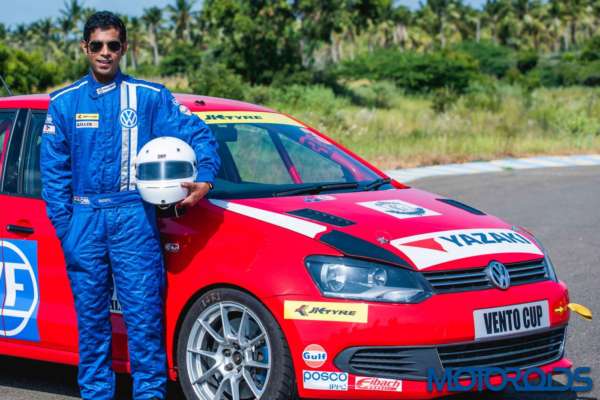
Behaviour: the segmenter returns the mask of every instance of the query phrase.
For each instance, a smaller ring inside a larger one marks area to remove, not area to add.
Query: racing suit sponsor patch
[[[402,392],[402,380],[380,378],[374,377],[368,377],[356,376],[354,388],[356,390],[380,391],[393,392]]]
[[[0,252],[3,256],[3,261],[0,265],[0,297],[3,301],[3,306],[0,310],[0,319],[4,322],[0,327],[0,337],[31,341],[40,341],[37,316],[39,301],[39,285],[38,274],[37,241],[27,240],[14,240],[0,240]]]
[[[99,126],[99,122],[97,121],[76,121],[76,128],[98,128]]]
[[[81,121],[85,120],[90,121],[98,121],[99,119],[99,114],[97,113],[77,113],[76,116],[76,121]]]
[[[400,219],[404,219],[418,217],[437,216],[442,215],[436,212],[414,204],[400,200],[381,200],[377,201],[361,202],[357,204],[386,214]]]
[[[284,319],[303,320],[328,321],[363,323],[367,323],[368,319],[368,305],[361,303],[348,303],[297,301],[286,300],[284,304]]]
[[[531,241],[521,234],[509,229],[465,229],[434,232],[392,240],[390,244],[408,256],[418,269],[422,269],[447,262],[482,255],[508,253],[515,253],[532,254],[543,257],[543,252]]]
[[[303,387],[306,389],[323,390],[346,391],[348,390],[348,373],[338,372],[317,371],[303,370]]]
[[[46,123],[47,124],[44,124],[42,133],[47,134],[55,134],[56,132],[56,130],[55,125]]]

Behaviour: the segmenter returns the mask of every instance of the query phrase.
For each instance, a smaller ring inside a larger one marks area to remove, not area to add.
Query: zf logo
[[[37,242],[25,240],[0,240],[1,254],[3,258],[0,263],[0,300],[3,304],[0,314],[2,318],[0,322],[0,336],[33,341],[39,341],[39,333],[37,323],[37,314],[39,302],[39,296],[37,264]]]

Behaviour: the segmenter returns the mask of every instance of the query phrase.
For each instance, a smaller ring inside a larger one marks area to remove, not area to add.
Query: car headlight
[[[306,265],[312,278],[324,296],[348,299],[402,303],[416,303],[422,301],[432,294],[428,284],[421,274],[407,269],[377,263],[342,257],[316,256],[306,258]]]
[[[544,255],[544,260],[543,262],[545,266],[548,278],[553,281],[558,282],[558,278],[555,269],[548,252],[541,242],[530,232],[526,229],[522,227],[518,226],[513,226],[512,229],[522,234],[531,239],[539,246],[542,251]]]

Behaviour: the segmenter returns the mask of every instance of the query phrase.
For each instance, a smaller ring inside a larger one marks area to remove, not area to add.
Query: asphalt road
[[[600,313],[600,166],[511,171],[499,173],[462,176],[425,178],[411,183],[416,187],[457,199],[512,223],[523,226],[531,231],[543,242],[550,253],[558,272],[559,278],[568,284],[572,301],[586,305]],[[12,358],[0,357],[0,400],[62,400],[79,398],[76,381],[76,368],[38,362],[25,361]],[[574,367],[589,366],[596,388],[588,393],[530,394],[508,392],[492,395],[487,393],[456,397],[452,399],[472,399],[533,400],[600,399],[600,327],[597,321],[589,322],[573,316],[568,330],[567,355],[574,363]],[[129,376],[118,376],[118,400],[128,399],[131,386]],[[174,383],[169,389],[168,400],[182,400],[183,396]]]

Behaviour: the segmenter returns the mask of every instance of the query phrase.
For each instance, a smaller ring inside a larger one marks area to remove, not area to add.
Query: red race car
[[[572,365],[563,355],[566,326],[569,319],[567,287],[556,276],[546,252],[530,233],[460,202],[403,185],[300,121],[266,108],[242,102],[180,94],[177,99],[210,125],[218,141],[222,165],[210,196],[181,216],[166,215],[159,220],[168,272],[165,327],[170,378],[179,380],[187,399],[282,399],[291,397],[341,399],[375,398],[379,399],[432,398],[447,394],[447,389],[428,391],[427,378],[454,367],[539,367],[544,371]],[[0,354],[77,365],[77,329],[75,312],[60,245],[40,197],[39,148],[49,100],[45,95],[0,98],[0,260]],[[123,372],[128,370],[125,328],[116,294],[112,303],[114,369]]]

